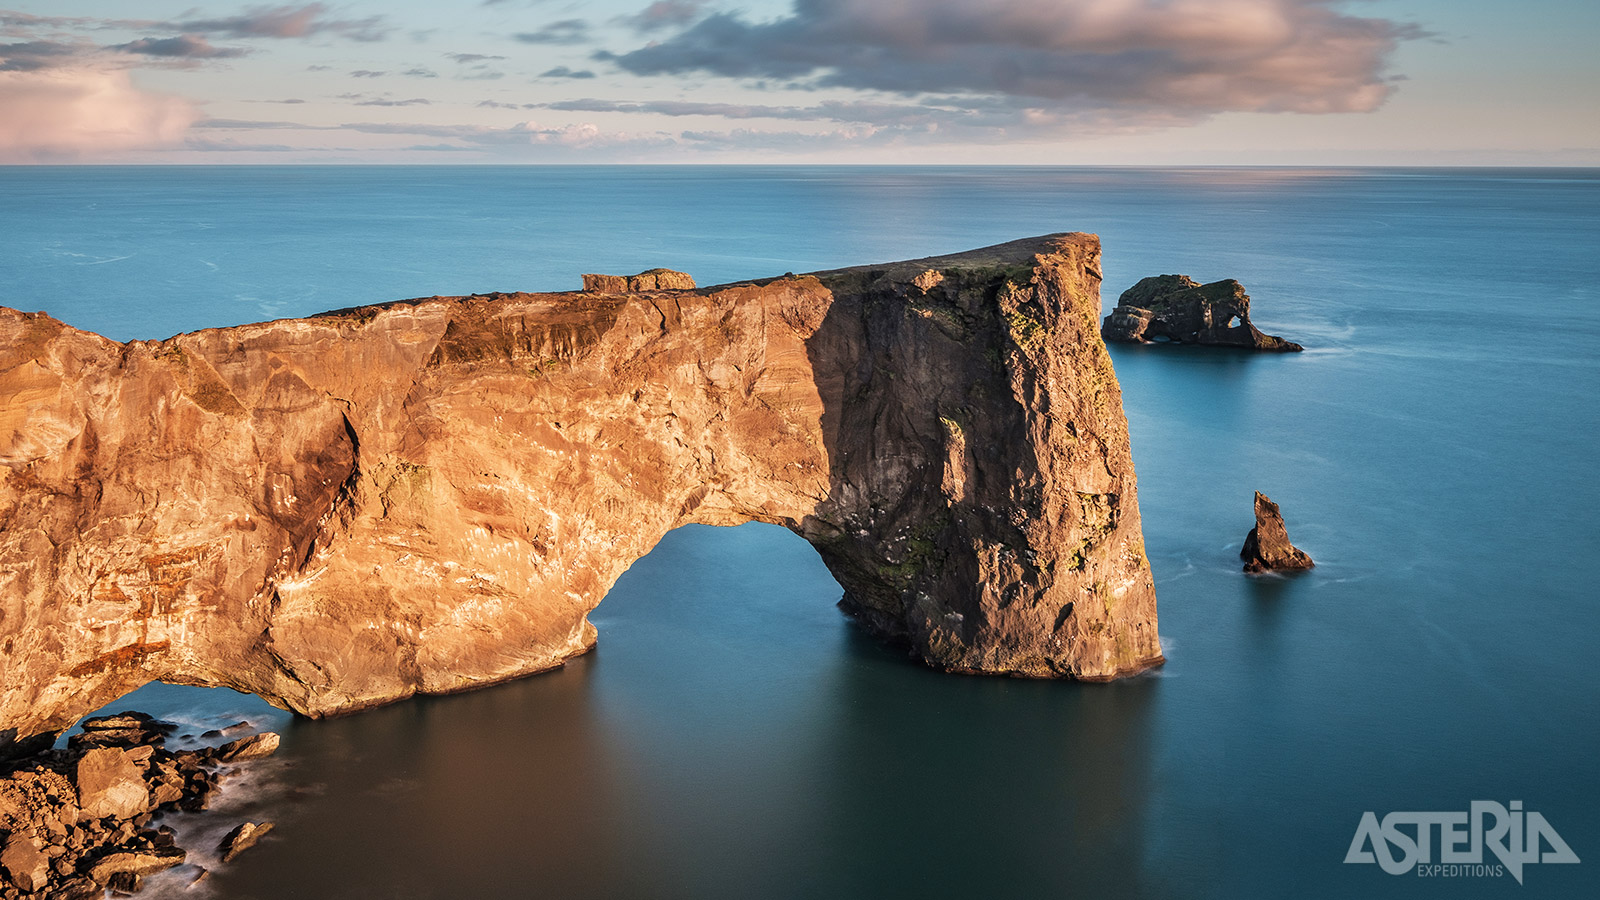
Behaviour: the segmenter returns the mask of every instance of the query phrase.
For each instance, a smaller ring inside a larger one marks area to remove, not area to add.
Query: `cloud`
[[[557,66],[542,73],[537,77],[544,78],[585,79],[591,79],[596,77],[595,72],[588,70],[573,70],[566,66]]]
[[[864,134],[861,128],[878,129],[924,143],[953,142],[994,142],[1047,138],[1064,131],[1099,134],[1191,124],[1200,118],[1194,114],[1148,112],[1136,118],[1094,110],[1064,110],[1034,106],[1008,98],[963,97],[912,102],[883,102],[868,100],[827,100],[810,105],[796,106],[669,100],[625,101],[589,98],[530,104],[525,108],[541,108],[559,111],[656,115],[674,117],[713,117],[734,120],[772,120],[833,122],[852,127],[829,132],[841,141],[851,134]],[[757,135],[777,132],[751,132],[737,141],[764,149],[777,149]],[[802,140],[795,149],[806,150],[814,148]]]
[[[539,31],[518,33],[514,35],[515,39],[524,43],[543,44],[577,44],[589,41],[589,25],[585,19],[566,19],[550,23],[542,27]]]
[[[46,40],[35,40],[0,45],[0,71],[32,71],[67,64],[86,50],[82,45]]]
[[[199,137],[190,137],[183,142],[186,149],[209,152],[218,151],[290,152],[305,149],[281,144],[246,144],[227,139],[217,140]]]
[[[202,59],[236,58],[248,54],[249,50],[241,48],[221,48],[211,45],[204,36],[186,34],[163,39],[145,38],[107,48],[128,53],[167,58]]]
[[[192,127],[196,129],[253,130],[272,129],[297,129],[307,127],[298,123],[283,121],[242,120],[236,119],[214,118],[205,118],[194,122]]]
[[[351,77],[360,78],[378,78],[387,74],[387,72],[362,69],[363,70],[354,70],[349,73]]]
[[[432,70],[425,67],[418,66],[404,71],[400,74],[413,77],[430,78],[435,78],[439,75]]]
[[[532,147],[575,149],[660,147],[673,145],[674,141],[665,135],[644,135],[622,132],[605,132],[592,123],[577,123],[559,127],[542,127],[530,121],[503,128],[462,125],[435,125],[412,123],[351,123],[340,126],[344,130],[373,134],[412,135],[454,140],[468,146],[504,152],[520,151]]]
[[[682,27],[701,17],[708,0],[657,0],[635,15],[619,17],[618,22],[642,32],[647,32],[676,27]]]
[[[730,131],[684,131],[678,136],[686,143],[701,151],[766,151],[784,154],[832,149],[857,148],[869,145],[879,145],[897,142],[902,136],[894,131],[865,126],[818,132],[778,132],[737,129]]]
[[[431,101],[425,98],[395,99],[388,95],[353,92],[347,92],[336,95],[336,99],[349,101],[355,106],[398,107],[431,105]]]
[[[234,38],[304,38],[325,34],[363,42],[383,40],[394,28],[386,24],[383,16],[371,16],[361,19],[331,19],[324,17],[328,10],[327,4],[318,2],[299,6],[252,7],[235,16],[207,19],[191,19],[162,24],[169,29],[192,33],[220,34]]]
[[[754,24],[733,13],[716,13],[674,36],[621,55],[595,54],[636,75],[706,72],[727,77],[798,81],[809,85],[900,93],[1008,97],[1058,109],[1093,109],[1200,115],[1229,111],[1325,113],[1371,111],[1394,89],[1384,73],[1397,42],[1423,36],[1415,27],[1337,12],[1326,0],[797,0],[790,16]]]
[[[0,71],[0,162],[31,162],[74,159],[119,150],[176,144],[199,114],[192,104],[178,98],[151,93],[136,88],[125,71],[66,68],[55,68],[36,71]]]
[[[561,111],[634,113],[674,116],[704,116],[734,119],[767,119],[861,123],[923,124],[952,117],[976,118],[979,114],[974,110],[922,104],[894,104],[863,102],[827,101],[811,106],[781,106],[689,101],[619,101],[588,98],[539,104],[535,106]]]
[[[500,55],[490,55],[474,53],[446,53],[444,56],[458,63],[463,64],[501,60],[505,60],[507,57]]]

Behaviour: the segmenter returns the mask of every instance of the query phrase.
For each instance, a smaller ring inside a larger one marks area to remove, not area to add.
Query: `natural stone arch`
[[[0,687],[0,724],[19,738],[56,730],[105,701],[151,680],[235,687],[310,716],[345,712],[410,696],[467,689],[557,666],[596,640],[586,615],[630,564],[681,523],[776,522],[808,539],[847,592],[842,605],[873,631],[901,640],[930,665],[966,672],[1109,679],[1161,661],[1120,393],[1098,331],[1099,246],[1093,235],[1053,235],[951,256],[709,288],[431,298],[122,345],[37,315],[0,312],[0,562],[0,668],[19,675]]]

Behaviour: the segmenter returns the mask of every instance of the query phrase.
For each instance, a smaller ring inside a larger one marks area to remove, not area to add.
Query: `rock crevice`
[[[627,567],[679,524],[776,523],[808,539],[845,589],[845,609],[935,667],[967,672],[1109,680],[1162,660],[1121,397],[1098,327],[1099,241],[1091,234],[1032,238],[964,254],[705,288],[668,290],[677,276],[650,273],[655,285],[598,283],[583,293],[436,297],[121,345],[43,316],[0,309],[0,670],[0,727],[19,740],[60,730],[85,712],[151,680],[235,687],[312,717],[346,712],[422,693],[459,691],[558,666],[596,641],[586,616]]]

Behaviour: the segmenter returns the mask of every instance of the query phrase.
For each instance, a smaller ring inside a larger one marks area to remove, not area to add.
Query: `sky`
[[[0,1],[0,163],[735,163],[1163,165],[1600,165],[1600,2],[1585,0],[682,0],[523,0],[163,3],[140,0]]]

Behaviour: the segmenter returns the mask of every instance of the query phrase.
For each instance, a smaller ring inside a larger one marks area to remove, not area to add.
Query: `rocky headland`
[[[1302,351],[1302,345],[1260,332],[1250,321],[1250,298],[1238,281],[1228,279],[1201,285],[1185,275],[1161,275],[1144,278],[1120,295],[1117,307],[1103,320],[1102,335],[1108,341],[1135,343],[1164,342],[1237,347],[1267,351]]]
[[[433,297],[123,344],[40,315],[0,309],[0,672],[0,754],[36,748],[87,712],[149,681],[234,687],[314,718],[424,694],[460,691],[555,667],[596,642],[587,616],[622,572],[680,524],[777,523],[810,541],[846,592],[841,605],[866,627],[941,670],[1041,677],[1113,679],[1160,663],[1155,594],[1142,543],[1135,479],[1119,388],[1098,329],[1101,248],[1093,235],[1061,233],[948,256],[702,288],[665,269],[626,278],[588,276],[586,292]]]
[[[179,845],[173,827],[151,821],[166,814],[198,812],[207,808],[221,788],[221,782],[241,764],[271,755],[278,748],[278,735],[268,732],[247,735],[221,745],[171,751],[163,745],[177,727],[134,711],[82,721],[82,733],[71,736],[65,749],[48,750],[0,766],[0,900],[101,898],[108,888],[118,895],[138,892],[146,877],[184,864],[190,852]],[[246,822],[229,833],[215,851],[225,863],[256,842],[272,825]],[[206,868],[192,865],[180,874],[191,884],[207,876]]]

